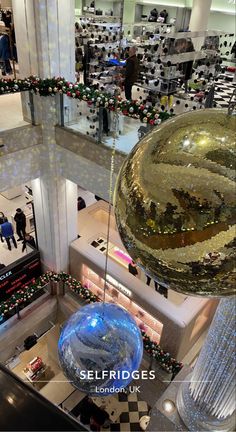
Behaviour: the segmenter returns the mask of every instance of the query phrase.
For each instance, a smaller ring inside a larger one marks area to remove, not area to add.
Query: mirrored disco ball
[[[60,364],[65,374],[72,384],[80,390],[89,394],[96,396],[100,394],[104,396],[114,393],[113,388],[118,389],[122,387],[126,387],[133,378],[129,376],[133,371],[138,369],[142,359],[143,349],[143,343],[141,333],[134,320],[124,309],[116,305],[107,303],[94,303],[81,308],[74,314],[70,318],[65,325],[59,338],[58,349]],[[109,376],[111,370],[115,376]]]
[[[122,241],[131,257],[152,276],[158,280],[169,284],[170,288],[181,293],[205,296],[219,296],[230,295],[235,292],[235,276],[236,241],[235,236],[236,202],[235,167],[236,169],[235,146],[236,118],[221,110],[209,109],[188,113],[175,117],[156,128],[142,139],[134,148],[124,163],[119,174],[116,186],[114,202],[117,225]]]

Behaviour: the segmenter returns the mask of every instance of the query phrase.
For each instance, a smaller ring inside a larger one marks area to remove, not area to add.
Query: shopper
[[[135,262],[133,260],[129,263],[128,268],[129,272],[136,277],[138,274],[137,266]]]
[[[85,208],[86,208],[86,204],[84,199],[80,196],[77,198],[77,210],[79,211]]]
[[[1,226],[4,222],[5,216],[3,212],[0,212],[0,228]],[[5,242],[4,241],[2,234],[0,233],[1,242]]]
[[[96,432],[100,432],[101,428],[100,429],[100,425],[97,420],[94,416],[91,416],[90,419],[90,430]]]
[[[12,73],[12,69],[11,65],[10,60],[12,57],[11,55],[10,44],[9,36],[5,34],[3,35],[0,34],[0,62],[2,70],[2,75],[5,76],[7,75],[5,74],[10,74]]]
[[[146,283],[149,287],[150,286],[151,278],[150,276],[146,274]],[[158,283],[154,280],[155,291],[159,292],[159,287]]]
[[[164,9],[165,10],[161,11],[159,16],[163,18],[164,18],[164,19],[163,23],[166,23],[167,22],[168,14],[166,10]]]
[[[26,221],[26,217],[22,210],[19,208],[16,209],[16,215],[15,213],[14,219],[16,223],[16,231],[18,235],[19,239],[18,237],[17,241],[20,241],[24,239],[25,235]]]
[[[80,71],[84,70],[83,69],[83,57],[82,48],[80,47],[78,42],[76,42],[75,56],[76,66],[76,73],[78,74],[77,77],[80,78]],[[79,82],[79,79],[78,80]]]
[[[159,286],[158,291],[158,292],[166,298],[168,298],[168,289],[162,286]]]
[[[177,53],[189,53],[194,51],[194,47],[192,42],[191,39],[187,39],[183,38],[181,39],[177,39],[176,42],[175,48]],[[188,91],[188,81],[191,77],[192,76],[193,62],[191,59],[190,61],[184,62],[181,64],[182,70],[182,72],[184,76],[184,81],[185,93],[189,92]]]
[[[188,82],[191,78],[192,76],[193,66],[193,62],[191,59],[190,61],[183,63],[183,68],[185,87],[185,93],[189,92],[188,91]],[[186,52],[194,52],[194,47],[191,39],[188,39],[186,43]]]
[[[148,20],[150,22],[156,22],[158,17],[158,12],[156,8],[154,8],[154,9],[150,11],[150,14]]]
[[[82,59],[83,65],[84,85],[89,85],[89,75],[90,65],[90,61],[92,57],[92,50],[88,41],[86,46],[85,44],[84,47],[84,54]]]
[[[25,233],[25,237],[23,241],[22,252],[24,252],[24,249],[25,251],[27,245],[31,246],[32,248],[36,249],[36,246],[34,237],[27,233]]]
[[[6,219],[5,217],[4,222],[1,226],[1,233],[2,235],[6,240],[8,247],[9,250],[11,250],[11,245],[10,241],[11,239],[14,245],[16,249],[17,248],[17,244],[14,236],[14,232],[12,224],[10,222],[9,223],[7,217]]]
[[[125,75],[125,83],[124,81],[125,89],[125,96],[127,100],[131,100],[132,98],[132,87],[137,80],[138,79],[139,69],[139,61],[136,55],[136,48],[137,47],[133,46],[129,48],[129,56],[126,62]]]

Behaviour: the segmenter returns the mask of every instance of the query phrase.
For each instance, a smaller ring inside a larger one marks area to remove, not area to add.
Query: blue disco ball
[[[72,384],[81,391],[94,396],[105,396],[114,393],[127,386],[132,381],[132,372],[138,369],[142,359],[143,351],[143,343],[141,333],[134,320],[127,311],[117,305],[106,303],[95,303],[83,307],[78,311],[72,315],[65,325],[61,333],[58,344],[59,361],[66,376]]]

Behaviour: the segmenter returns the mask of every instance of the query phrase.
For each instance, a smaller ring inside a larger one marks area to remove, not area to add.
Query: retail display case
[[[123,285],[110,275],[107,275],[107,280],[105,294],[106,302],[118,304],[129,312],[134,318],[139,328],[147,334],[154,342],[159,343],[161,336],[163,324],[146,311],[134,301],[132,299],[132,291]],[[99,299],[103,300],[104,296],[104,290],[105,280],[87,266],[83,264],[82,271],[82,284],[93,292]]]
[[[173,296],[169,291],[167,299],[145,283],[146,278],[144,273],[141,278],[135,277],[128,272],[128,263],[130,259],[122,244],[118,233],[115,228],[115,219],[112,211],[109,245],[107,251],[107,228],[105,212],[108,216],[108,203],[101,200],[96,203],[80,211],[78,216],[81,236],[70,244],[70,274],[102,300],[104,296],[104,285],[106,252],[108,253],[107,274],[107,286],[105,296],[106,301],[118,304],[125,308],[135,319],[140,328],[148,334],[152,340],[160,343],[161,347],[172,355],[176,359],[181,361],[186,354],[208,327],[217,305],[217,301],[206,299],[190,297],[178,298],[178,292]]]

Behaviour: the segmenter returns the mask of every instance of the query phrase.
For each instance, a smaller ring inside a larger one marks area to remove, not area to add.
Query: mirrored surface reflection
[[[115,211],[118,228],[125,247],[134,260],[147,269],[157,280],[169,283],[171,288],[182,293],[211,296],[231,295],[234,291],[235,283],[235,257],[236,253],[235,226],[236,207],[235,192],[235,169],[236,165],[235,146],[236,118],[221,110],[210,109],[186,114],[178,116],[156,128],[137,144],[124,163],[117,182],[115,197]]]

